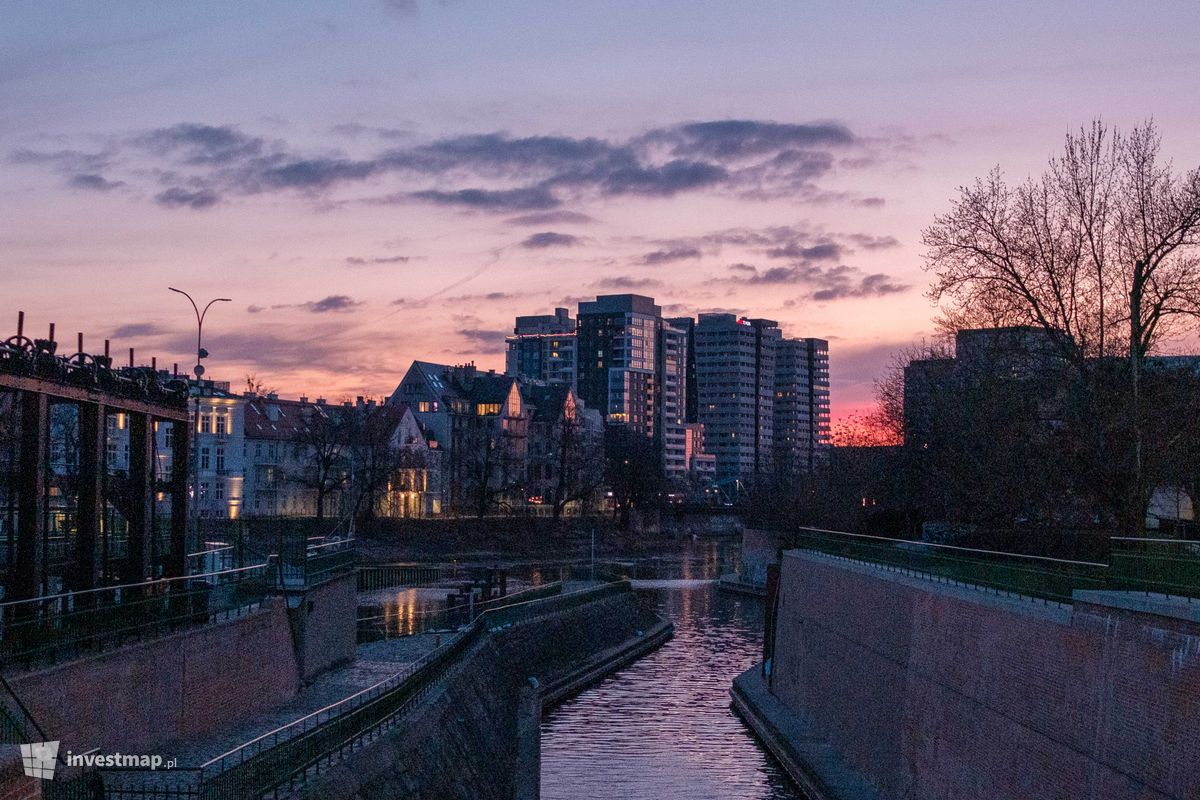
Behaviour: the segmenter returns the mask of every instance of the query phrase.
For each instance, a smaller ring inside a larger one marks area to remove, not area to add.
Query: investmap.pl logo
[[[20,748],[24,771],[27,776],[47,780],[53,780],[59,747],[59,741],[50,741],[25,744],[21,744]]]
[[[67,751],[64,760],[65,765],[69,767],[98,768],[124,768],[156,770],[162,768],[170,769],[176,766],[175,759],[167,760],[157,754],[99,753],[94,751],[80,754]],[[53,780],[58,759],[59,741],[20,744],[24,771],[27,776],[47,780]]]

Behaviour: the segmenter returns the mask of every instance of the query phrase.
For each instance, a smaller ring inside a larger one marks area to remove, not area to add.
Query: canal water
[[[763,600],[718,591],[712,580],[736,558],[723,543],[699,543],[680,562],[650,565],[649,576],[640,564],[635,584],[643,600],[675,625],[675,637],[662,648],[600,682],[548,713],[542,722],[541,800],[785,800],[804,800],[729,707],[729,690],[732,679],[760,659],[764,613]]]

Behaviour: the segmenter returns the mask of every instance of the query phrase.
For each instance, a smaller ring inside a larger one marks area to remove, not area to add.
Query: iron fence
[[[238,616],[261,603],[272,590],[274,583],[269,561],[252,566],[182,577],[120,585],[0,603],[0,665],[21,665],[26,669],[160,635],[223,618]]]
[[[517,600],[517,594],[505,599],[508,603],[487,609],[443,645],[392,676],[368,688],[253,739],[196,767],[152,775],[104,770],[105,797],[117,800],[174,800],[178,798],[202,798],[206,800],[248,800],[295,789],[345,757],[392,730],[409,711],[438,688],[457,659],[490,632],[540,620],[587,603],[631,591],[627,580],[571,592]]]
[[[1159,594],[1185,598],[1190,601],[1200,597],[1200,541],[1176,539],[1132,537],[1113,537],[1110,541],[1111,585],[1113,589],[1151,594]]]
[[[413,563],[366,564],[357,568],[357,591],[361,593],[391,588],[432,586],[455,580],[458,576],[458,565],[433,565]]]
[[[1010,594],[1068,603],[1075,589],[1100,589],[1108,587],[1108,565],[1103,563],[1018,554],[982,549],[816,529],[802,529],[789,534],[789,546],[879,565],[887,568],[920,574],[948,582],[965,584]]]
[[[487,610],[518,602],[522,602],[561,594],[564,583],[560,581],[532,587],[497,598],[459,603],[441,608],[415,610],[407,614],[397,611],[359,617],[357,621],[358,642],[363,643],[439,631],[451,630],[470,623]]]
[[[309,544],[306,549],[304,563],[304,580],[306,586],[312,586],[325,581],[335,576],[352,572],[357,562],[357,553],[354,539],[348,538]]]
[[[788,534],[787,547],[805,549],[991,590],[1070,604],[1075,590],[1109,590],[1173,596],[1191,600],[1200,597],[1200,541],[1135,537],[1110,537],[1107,561],[1090,561],[1012,553],[977,548],[816,529],[802,529]]]

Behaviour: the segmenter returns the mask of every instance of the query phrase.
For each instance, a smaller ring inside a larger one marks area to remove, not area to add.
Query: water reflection
[[[760,659],[763,601],[719,592],[713,584],[697,582],[726,567],[720,554],[710,551],[701,558],[684,560],[676,574],[685,581],[667,588],[639,589],[642,598],[675,623],[675,638],[664,647],[600,683],[548,714],[542,726],[542,800],[702,798],[709,800],[796,800],[801,797],[729,708],[729,685],[733,677]]]

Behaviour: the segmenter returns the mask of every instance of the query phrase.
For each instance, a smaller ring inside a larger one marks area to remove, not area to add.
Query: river
[[[591,687],[545,715],[542,726],[541,800],[802,800],[803,796],[795,789],[729,707],[729,690],[732,679],[760,659],[764,613],[763,600],[719,591],[710,579],[728,566],[728,547],[714,543],[700,543],[680,562],[653,570],[653,579],[635,582],[642,599],[675,624],[675,637],[665,646]]]

